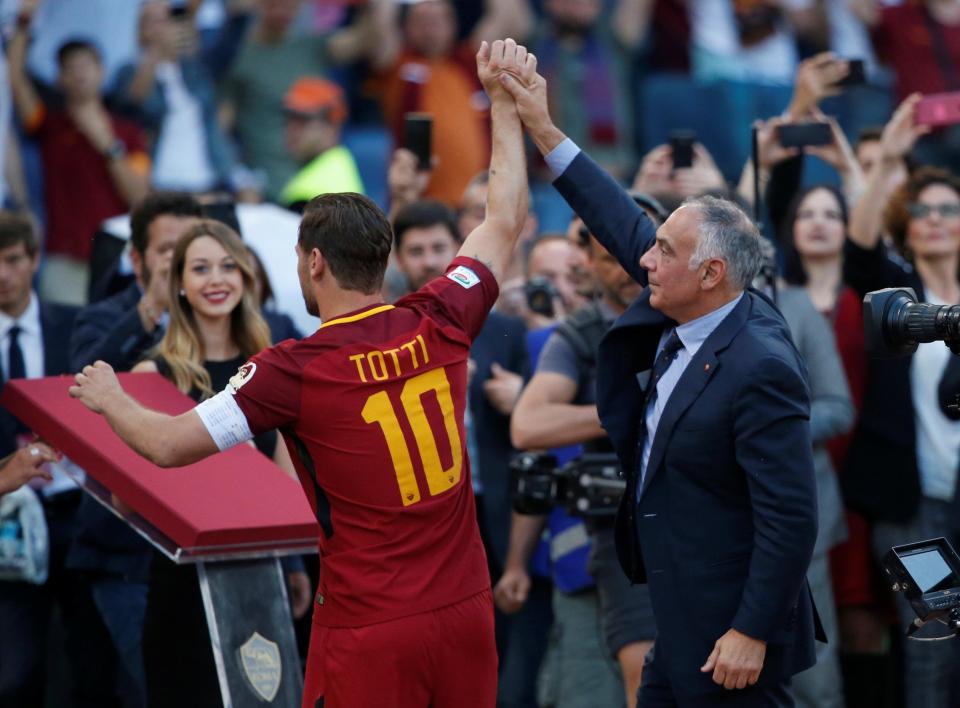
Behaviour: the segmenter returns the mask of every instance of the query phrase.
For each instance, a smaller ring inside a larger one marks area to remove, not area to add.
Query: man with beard
[[[179,417],[149,411],[123,392],[111,368],[102,361],[84,368],[69,391],[91,409],[104,415],[115,432],[137,452],[160,466],[183,466],[276,428],[283,433],[308,500],[319,522],[322,568],[302,705],[459,706],[489,706],[495,702],[497,661],[494,643],[490,581],[477,527],[463,422],[469,348],[497,297],[498,286],[525,218],[527,197],[521,127],[514,106],[495,76],[503,63],[536,66],[536,60],[511,40],[482,46],[477,55],[478,75],[492,101],[492,148],[489,206],[484,222],[464,242],[445,274],[391,306],[379,298],[392,240],[391,225],[371,199],[352,193],[322,195],[307,205],[297,241],[298,275],[307,309],[324,323],[315,335],[266,349],[242,367],[225,390]]]

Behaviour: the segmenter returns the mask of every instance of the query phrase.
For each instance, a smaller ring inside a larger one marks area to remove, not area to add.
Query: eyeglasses
[[[942,218],[952,218],[960,216],[960,204],[954,203],[934,205],[930,205],[921,203],[913,203],[908,206],[908,211],[911,217],[921,219],[928,217],[936,210]]]

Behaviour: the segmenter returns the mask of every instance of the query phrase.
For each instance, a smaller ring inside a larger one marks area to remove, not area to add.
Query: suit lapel
[[[637,373],[651,368],[659,339],[665,325],[670,324],[669,319],[649,306],[649,290],[645,289],[642,295],[620,316],[601,341],[597,374],[597,390],[601,422],[617,449],[627,474],[633,474],[636,470],[635,461],[637,437],[637,425],[643,394],[636,377]]]
[[[659,469],[675,424],[700,395],[721,364],[718,354],[725,349],[743,326],[751,309],[750,294],[746,292],[743,299],[709,336],[704,342],[688,364],[667,401],[658,424],[646,470],[641,496],[649,486],[652,479]]]

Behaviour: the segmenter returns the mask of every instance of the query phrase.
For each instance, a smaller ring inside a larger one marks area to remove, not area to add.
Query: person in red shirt
[[[58,83],[64,98],[63,110],[53,110],[43,103],[27,76],[25,67],[29,40],[28,32],[38,0],[29,0],[21,4],[14,33],[8,47],[11,87],[15,108],[26,133],[39,141],[43,166],[46,215],[45,255],[39,290],[44,299],[72,304],[85,304],[89,282],[89,265],[93,236],[105,219],[127,212],[144,197],[148,188],[149,160],[144,136],[139,127],[108,112],[102,100],[103,67],[97,49],[88,42],[75,40],[66,43],[58,51],[59,76]]]
[[[498,296],[498,286],[526,217],[527,191],[521,129],[514,105],[495,76],[506,60],[535,66],[536,60],[511,40],[482,46],[477,56],[478,75],[492,100],[493,142],[486,219],[466,239],[446,273],[390,306],[379,295],[392,240],[390,224],[372,201],[358,194],[327,194],[310,201],[304,214],[297,248],[299,277],[307,309],[324,321],[315,335],[269,348],[245,363],[225,390],[182,416],[171,417],[145,409],[122,391],[110,367],[101,361],[79,373],[70,394],[104,416],[120,437],[140,454],[163,467],[187,464],[277,427],[283,433],[303,487],[320,525],[321,574],[316,600],[303,706],[489,707],[495,703],[497,667],[489,573],[476,521],[464,425],[469,347]]]

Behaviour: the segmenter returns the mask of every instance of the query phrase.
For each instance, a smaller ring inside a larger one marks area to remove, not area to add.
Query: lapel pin
[[[710,365],[708,362],[704,367],[704,371],[707,372],[710,370]]]

